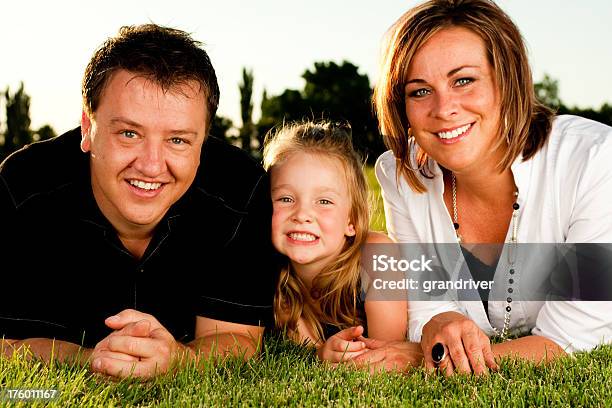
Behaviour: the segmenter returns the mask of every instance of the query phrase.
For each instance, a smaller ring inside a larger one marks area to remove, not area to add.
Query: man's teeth
[[[160,188],[162,183],[149,183],[141,181],[135,180],[130,180],[129,183],[134,186],[142,189],[149,190],[155,190],[159,188]]]
[[[317,238],[314,235],[306,233],[293,233],[289,234],[290,238],[297,241],[313,241]]]
[[[467,131],[470,128],[471,124],[468,124],[464,126],[447,132],[441,132],[437,133],[438,136],[443,139],[450,139],[455,138]]]

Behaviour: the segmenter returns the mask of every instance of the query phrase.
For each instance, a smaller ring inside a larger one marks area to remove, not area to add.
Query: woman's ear
[[[356,232],[353,224],[349,221],[349,222],[345,231],[345,236],[355,236],[356,234]]]

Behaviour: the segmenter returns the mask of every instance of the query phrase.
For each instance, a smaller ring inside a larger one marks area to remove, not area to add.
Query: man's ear
[[[349,224],[348,224],[345,232],[345,236],[355,236],[356,234],[356,232],[353,224],[349,222]]]
[[[81,131],[82,137],[80,145],[82,151],[86,153],[90,151],[91,145],[91,129],[92,125],[91,120],[86,112],[83,109],[81,119]]]

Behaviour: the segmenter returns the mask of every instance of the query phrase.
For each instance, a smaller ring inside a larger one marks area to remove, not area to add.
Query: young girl
[[[351,359],[367,351],[365,343],[360,339],[366,325],[368,337],[384,340],[404,340],[407,332],[407,306],[405,301],[366,301],[365,305],[361,300],[360,263],[361,249],[364,243],[386,243],[391,242],[384,234],[368,232],[369,218],[367,185],[359,159],[352,146],[350,128],[329,123],[307,123],[286,126],[267,136],[264,152],[264,166],[270,173],[273,205],[272,240],[277,250],[289,259],[282,271],[275,296],[275,316],[278,327],[285,330],[294,341],[314,343],[321,359],[336,362]]]

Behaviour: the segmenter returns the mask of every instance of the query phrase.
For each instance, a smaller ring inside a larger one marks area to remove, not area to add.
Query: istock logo
[[[382,272],[389,271],[403,271],[401,272],[410,271],[417,272],[432,271],[430,265],[433,259],[427,259],[425,255],[421,255],[420,259],[414,259],[410,260],[402,259],[397,260],[393,256],[381,255],[373,255],[372,263],[373,271],[378,271]]]

